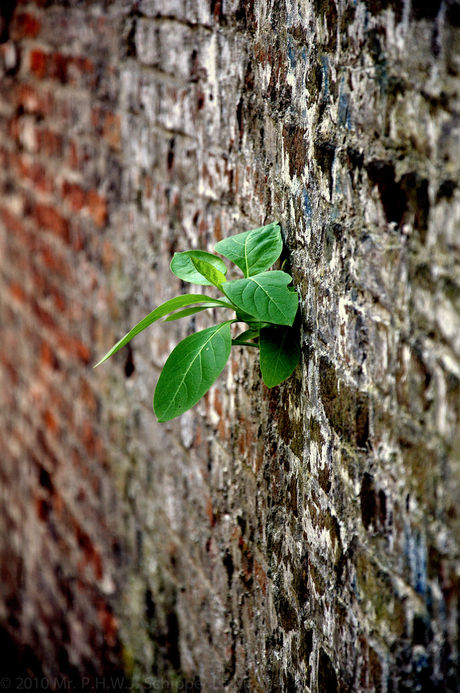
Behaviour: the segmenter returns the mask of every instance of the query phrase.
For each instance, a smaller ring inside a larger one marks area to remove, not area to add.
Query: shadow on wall
[[[15,8],[17,4],[17,0],[3,0],[0,6],[0,43],[7,41],[9,37],[9,27],[12,17]]]
[[[0,628],[0,651],[2,654],[2,687],[6,688],[6,681],[9,680],[17,684],[17,680],[33,677],[38,679],[43,677],[42,667],[29,646],[21,650],[5,629]]]

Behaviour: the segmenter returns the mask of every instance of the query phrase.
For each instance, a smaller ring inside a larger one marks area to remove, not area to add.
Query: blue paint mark
[[[304,187],[303,194],[303,203],[305,215],[308,224],[312,223],[311,222],[312,210],[310,198],[306,189]]]
[[[421,652],[415,652],[414,655],[413,665],[414,669],[417,674],[425,673],[429,667],[429,663],[427,655]]]
[[[342,194],[343,190],[342,184],[342,180],[340,175],[336,174],[335,177],[335,194],[340,196]]]
[[[327,56],[323,56],[322,59],[323,82],[324,99],[325,98],[327,98],[329,94],[329,70],[328,61],[329,63]]]
[[[296,54],[291,41],[289,41],[288,50],[288,58],[290,63],[290,67],[291,69],[295,69],[297,60],[296,59]]]
[[[348,129],[352,128],[351,127],[351,120],[348,105],[348,98],[347,93],[341,92],[339,97],[338,110],[338,126],[344,126]]]
[[[425,540],[421,533],[420,533],[416,539],[417,565],[415,579],[415,588],[418,594],[424,597],[427,591],[427,552]]]
[[[421,532],[416,532],[412,534],[408,526],[405,526],[405,533],[404,552],[409,566],[411,583],[416,592],[425,599],[428,595],[427,582],[427,551],[425,539]]]

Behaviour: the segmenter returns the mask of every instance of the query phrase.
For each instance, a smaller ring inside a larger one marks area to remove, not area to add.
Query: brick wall
[[[0,614],[2,637],[17,671],[74,682],[112,674],[132,680],[136,689],[229,691],[459,691],[460,306],[459,241],[458,11],[453,2],[404,5],[398,2],[253,2],[189,0],[37,3],[18,3],[2,21],[0,123],[0,252],[2,504]],[[204,318],[153,327],[96,372],[91,365],[143,315],[184,288],[168,271],[172,253],[192,247],[211,250],[217,239],[278,219],[282,222],[302,311],[302,362],[289,382],[271,391],[262,386],[256,358],[236,348],[228,368],[203,401],[176,421],[157,425],[150,407],[159,370],[177,339],[207,324]]]
[[[107,310],[108,294],[105,279],[113,255],[107,233],[110,208],[118,203],[121,186],[118,56],[120,20],[96,5],[88,10],[44,3],[19,3],[3,33],[0,111],[1,345],[1,538],[0,549],[1,583],[0,617],[5,643],[14,641],[18,649],[13,669],[47,677],[64,676],[73,681],[100,671],[122,672],[120,643],[113,601],[118,592],[124,564],[119,527],[117,491],[109,472],[110,458],[107,441],[101,433],[102,396],[90,369],[101,340],[100,305]]]

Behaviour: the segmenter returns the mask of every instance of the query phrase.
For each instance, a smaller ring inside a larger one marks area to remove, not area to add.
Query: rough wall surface
[[[14,671],[73,683],[114,673],[139,689],[229,691],[459,691],[460,557],[460,9],[456,2],[201,0],[54,2],[38,0],[3,10],[1,31],[0,172],[1,465],[0,620]],[[282,224],[302,311],[302,361],[289,382],[269,392],[261,383],[256,358],[236,349],[229,368],[201,403],[175,422],[156,424],[150,402],[160,368],[179,337],[207,324],[203,321],[154,327],[95,373],[90,367],[110,345],[156,305],[184,289],[168,272],[172,253],[192,247],[210,250],[218,239],[278,219]]]

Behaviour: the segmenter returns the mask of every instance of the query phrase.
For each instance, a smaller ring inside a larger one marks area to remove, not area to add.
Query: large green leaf
[[[231,339],[230,326],[233,321],[228,321],[222,324],[214,326],[193,334],[187,337],[175,347],[168,358],[162,371],[155,390],[153,404],[155,413],[159,422],[168,421],[180,415],[197,403],[212,385],[222,371],[229,357],[231,348]]]
[[[290,376],[294,370],[300,358],[299,333],[297,329],[278,327],[279,328],[265,328],[260,331],[259,341],[260,347],[260,365],[263,380],[267,387],[271,388],[279,384]]]
[[[274,324],[292,326],[298,307],[298,295],[290,292],[286,285],[292,281],[290,275],[278,270],[259,274],[255,276],[227,282],[222,289],[229,299],[243,312],[253,316],[260,321]]]
[[[279,224],[273,223],[266,226],[232,236],[217,243],[215,250],[232,261],[242,270],[245,277],[256,275],[268,269],[279,257],[282,251],[283,243]]]
[[[211,285],[214,283],[207,279],[197,270],[192,261],[192,258],[206,262],[210,264],[217,270],[225,276],[227,268],[224,262],[217,256],[205,251],[196,250],[192,250],[179,253],[175,253],[172,259],[170,266],[171,271],[179,278],[187,282],[202,285]]]
[[[225,274],[215,268],[212,264],[199,258],[191,257],[191,260],[197,272],[201,275],[211,284],[222,290],[222,284],[226,282]]]
[[[161,305],[145,317],[109,350],[101,360],[97,363],[95,367],[101,364],[129,342],[134,337],[157,320],[174,311],[187,305],[204,303],[209,304],[207,307],[213,305],[218,306],[222,305],[228,308],[228,304],[222,301],[210,299],[209,297],[201,294],[184,294],[167,301]]]

